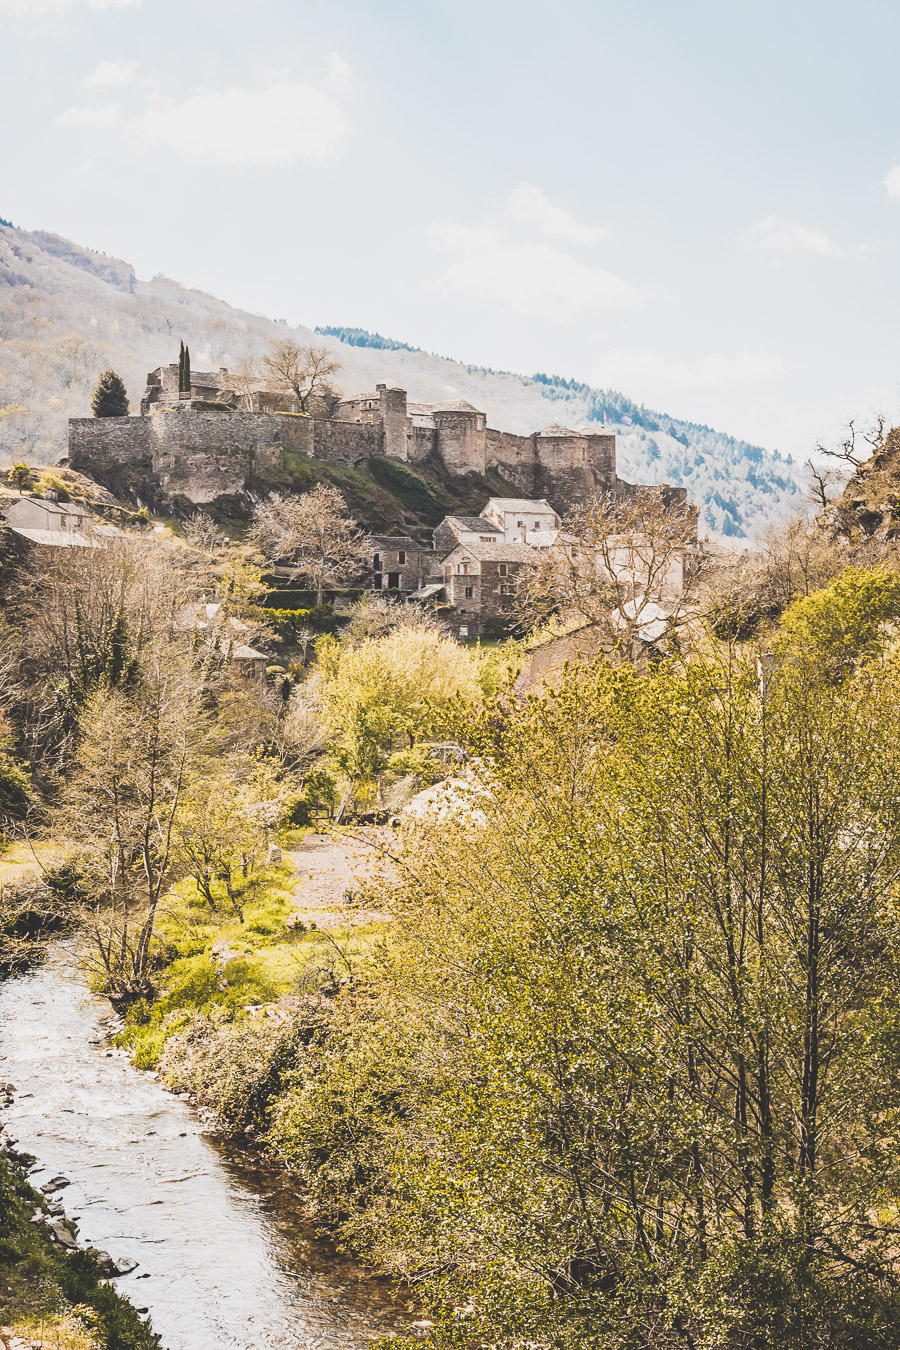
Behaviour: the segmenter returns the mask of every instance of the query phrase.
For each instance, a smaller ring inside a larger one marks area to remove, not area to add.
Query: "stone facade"
[[[370,567],[368,583],[373,590],[396,590],[409,594],[421,588],[426,582],[433,566],[434,554],[420,543],[409,537],[399,536],[369,536]]]
[[[453,621],[458,637],[474,637],[489,634],[495,626],[498,631],[512,625],[518,579],[524,568],[534,561],[534,551],[524,543],[501,543],[487,544],[460,544],[444,558],[441,565],[445,593],[455,612]]]

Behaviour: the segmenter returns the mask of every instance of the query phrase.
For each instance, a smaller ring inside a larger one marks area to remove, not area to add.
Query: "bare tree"
[[[339,395],[329,379],[342,368],[325,347],[303,347],[290,340],[273,341],[271,353],[263,359],[263,368],[267,389],[295,398],[302,413],[328,412]]]
[[[279,564],[287,568],[290,579],[303,578],[317,592],[317,604],[321,604],[325,587],[345,584],[357,575],[367,556],[366,538],[347,515],[346,503],[341,493],[330,485],[320,484],[309,493],[284,497],[276,496],[257,510],[252,534],[255,543],[270,564]]]
[[[654,639],[684,621],[690,612],[697,579],[696,515],[692,507],[670,505],[661,490],[648,489],[623,498],[610,493],[574,511],[560,532],[557,541],[521,574],[518,606],[532,626],[555,614],[565,622],[598,625],[605,645],[628,651],[636,640],[652,633]]]
[[[233,393],[237,395],[241,406],[247,411],[253,411],[253,397],[266,385],[266,378],[260,373],[257,363],[253,358],[245,357],[233,368],[229,370],[227,379],[224,383],[223,393]]]

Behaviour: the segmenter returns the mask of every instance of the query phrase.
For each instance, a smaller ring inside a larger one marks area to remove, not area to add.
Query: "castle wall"
[[[68,456],[71,467],[80,471],[101,473],[123,467],[143,473],[152,473],[154,439],[149,418],[126,416],[122,417],[69,419],[68,429]]]
[[[435,451],[437,444],[437,437],[435,428],[418,425],[411,423],[408,428],[407,435],[407,459],[412,462],[422,461]]]
[[[461,411],[457,412],[435,410],[433,414],[436,428],[437,447],[444,462],[451,472],[462,473],[473,472],[484,474],[486,467],[486,433],[483,416]],[[479,419],[482,425],[481,430],[477,430],[476,423]]]
[[[171,495],[182,495],[197,503],[206,503],[221,495],[231,495],[240,492],[252,474],[284,466],[284,419],[274,414],[236,414],[175,409],[156,412],[149,421],[155,438],[153,470],[162,488]]]
[[[297,419],[304,422],[310,430],[309,449],[305,452],[313,457],[344,465],[353,468],[368,457],[385,453],[383,432],[378,424],[318,419]],[[289,422],[295,419],[278,419]]]
[[[488,428],[487,433],[486,466],[495,469],[509,482],[514,485],[526,496],[533,497],[536,473],[535,436],[521,436]]]
[[[404,460],[408,459],[408,430],[407,395],[405,390],[397,388],[389,388],[384,385],[376,385],[379,396],[381,421],[383,430],[383,452],[386,456]]]

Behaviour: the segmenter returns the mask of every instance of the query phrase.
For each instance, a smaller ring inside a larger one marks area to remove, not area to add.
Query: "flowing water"
[[[312,1224],[297,1215],[298,1205],[284,1177],[253,1153],[203,1134],[194,1110],[105,1044],[104,1034],[110,1006],[90,995],[78,973],[72,953],[60,947],[43,967],[0,984],[0,1078],[15,1085],[15,1103],[3,1113],[10,1132],[40,1163],[31,1176],[36,1186],[60,1174],[72,1183],[57,1196],[79,1224],[79,1242],[140,1263],[136,1271],[116,1282],[139,1308],[146,1308],[166,1350],[328,1350],[364,1346],[375,1336],[400,1327],[404,1320],[384,1285],[316,1238]]]

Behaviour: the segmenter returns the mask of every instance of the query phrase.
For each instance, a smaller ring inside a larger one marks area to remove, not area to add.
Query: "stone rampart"
[[[155,442],[149,418],[123,417],[69,419],[68,456],[71,467],[89,472],[123,467],[140,472],[152,473],[153,449]]]
[[[514,485],[528,498],[534,495],[536,464],[535,435],[523,436],[487,428],[486,467],[495,469],[509,482]]]
[[[375,423],[364,423],[318,419],[304,419],[312,429],[311,448],[309,452],[314,457],[354,468],[370,456],[383,454],[383,435],[381,427]]]

